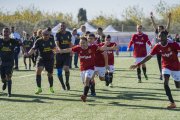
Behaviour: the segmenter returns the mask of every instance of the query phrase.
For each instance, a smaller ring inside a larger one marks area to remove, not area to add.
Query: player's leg
[[[143,72],[144,75],[146,80],[148,80],[148,77],[146,73],[146,65],[144,64],[142,64],[142,68]]]
[[[11,79],[13,71],[13,66],[6,66],[5,72],[7,84],[8,90],[8,97],[11,97],[12,81],[12,79]]]
[[[2,89],[4,91],[6,89],[7,85],[6,75],[5,70],[5,66],[1,66],[1,79],[3,84]]]
[[[63,77],[62,71],[63,73],[63,68],[64,60],[62,56],[58,54],[56,54],[56,61],[57,75],[63,89],[63,90],[67,90],[66,89],[64,82]]]
[[[137,69],[137,75],[139,84],[140,83],[142,82],[141,79],[141,70],[139,66]]]
[[[110,65],[109,76],[109,86],[112,87],[113,87],[113,83],[112,85],[113,79],[114,67],[114,65]]]
[[[171,70],[167,69],[163,69],[162,71],[164,78],[164,87],[166,94],[167,95],[170,102],[170,105],[167,106],[168,109],[175,108],[176,106],[173,98],[171,92],[169,85],[169,79],[171,74]]]
[[[86,70],[84,74],[85,74],[84,88],[84,91],[82,97],[81,95],[81,100],[84,102],[86,102],[87,95],[89,90],[89,82],[92,78],[94,73],[94,70]]]
[[[25,69],[27,69],[26,57],[23,57],[24,65],[25,65]]]
[[[70,76],[69,66],[65,65],[64,68],[66,81],[65,85],[66,85],[67,90],[70,90],[69,78]]]
[[[161,55],[159,54],[157,54],[157,60],[160,73],[160,80],[162,80],[163,79],[162,74],[162,70],[161,59]]]
[[[41,83],[41,74],[44,68],[44,62],[41,60],[40,59],[37,63],[36,74],[36,82],[38,89],[35,93],[36,94],[38,94],[42,92]]]
[[[29,70],[31,70],[31,57],[27,59],[29,59]]]
[[[45,68],[48,73],[47,72],[48,80],[51,94],[52,93],[54,93],[53,84],[53,71],[54,63],[54,59],[51,60],[47,62],[46,61]]]
[[[69,55],[68,55],[66,56],[65,57],[64,66],[63,66],[65,73],[66,83],[65,83],[67,90],[70,90],[70,86],[69,79],[70,75],[69,64],[71,59]]]

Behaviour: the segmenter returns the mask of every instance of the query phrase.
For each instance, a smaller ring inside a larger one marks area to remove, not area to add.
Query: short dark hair
[[[89,37],[94,37],[95,39],[95,34],[91,33],[90,32]]]
[[[158,27],[164,29],[164,26],[163,25],[159,25]]]
[[[107,35],[106,38],[111,38],[111,36],[109,35]]]
[[[51,27],[48,27],[47,30],[50,31],[51,31]]]
[[[162,32],[159,32],[158,36],[163,35],[163,34],[166,35],[167,38],[167,33],[164,31],[160,31]]]
[[[98,30],[102,31],[104,30],[100,27],[98,27]]]

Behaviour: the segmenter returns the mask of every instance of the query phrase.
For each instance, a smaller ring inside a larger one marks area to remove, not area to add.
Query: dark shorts
[[[13,66],[12,65],[6,66],[2,65],[0,71],[1,69],[1,79],[5,79],[7,74],[8,77],[9,76],[11,76],[13,72]]]
[[[37,67],[44,67],[47,72],[49,73],[53,73],[54,63],[54,59],[49,60],[47,61],[48,60],[38,59],[37,63]]]
[[[63,55],[59,54],[56,54],[56,68],[63,68],[63,66],[69,66],[70,62],[70,54],[69,53],[67,54],[61,54]]]

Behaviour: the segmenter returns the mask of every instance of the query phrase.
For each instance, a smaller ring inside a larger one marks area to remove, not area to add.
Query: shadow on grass
[[[126,107],[131,107],[131,109],[154,109],[167,110],[176,111],[180,111],[180,108],[173,109],[169,109],[155,106],[151,106],[141,105],[133,105],[127,104],[123,104],[116,102],[112,102],[107,105],[115,106],[118,106],[123,107],[121,106]]]
[[[25,102],[30,103],[28,102],[43,103],[53,103],[51,102],[46,102],[42,100],[46,100],[55,101],[53,100],[66,101],[72,102],[74,101],[76,102],[79,101],[77,102],[81,101],[80,98],[80,95],[76,95],[79,97],[75,97],[75,96],[72,98],[79,98],[79,99],[74,99],[62,98],[58,98],[48,97],[40,95],[30,95],[16,94],[12,94],[12,97],[8,98],[10,97],[4,98],[6,97],[4,93],[3,97],[4,96],[3,98],[0,98],[1,101],[18,102]],[[31,100],[26,100],[24,99],[26,98],[31,98]],[[20,98],[25,98],[23,99]]]

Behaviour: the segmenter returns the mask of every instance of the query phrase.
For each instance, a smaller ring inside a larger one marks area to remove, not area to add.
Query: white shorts
[[[109,72],[113,73],[115,68],[114,69],[114,65],[109,65]]]
[[[83,84],[85,82],[86,78],[90,78],[91,79],[92,78],[94,74],[94,70],[88,69],[89,70],[81,71],[81,77]]]
[[[95,65],[95,73],[96,71],[100,78],[101,77],[105,77],[106,69],[105,67],[96,67]]]
[[[142,61],[145,57],[139,57],[135,58],[135,64],[136,64]]]
[[[167,74],[172,76],[174,80],[175,81],[179,81],[180,83],[180,71],[173,71],[166,68],[162,69],[162,74]]]

